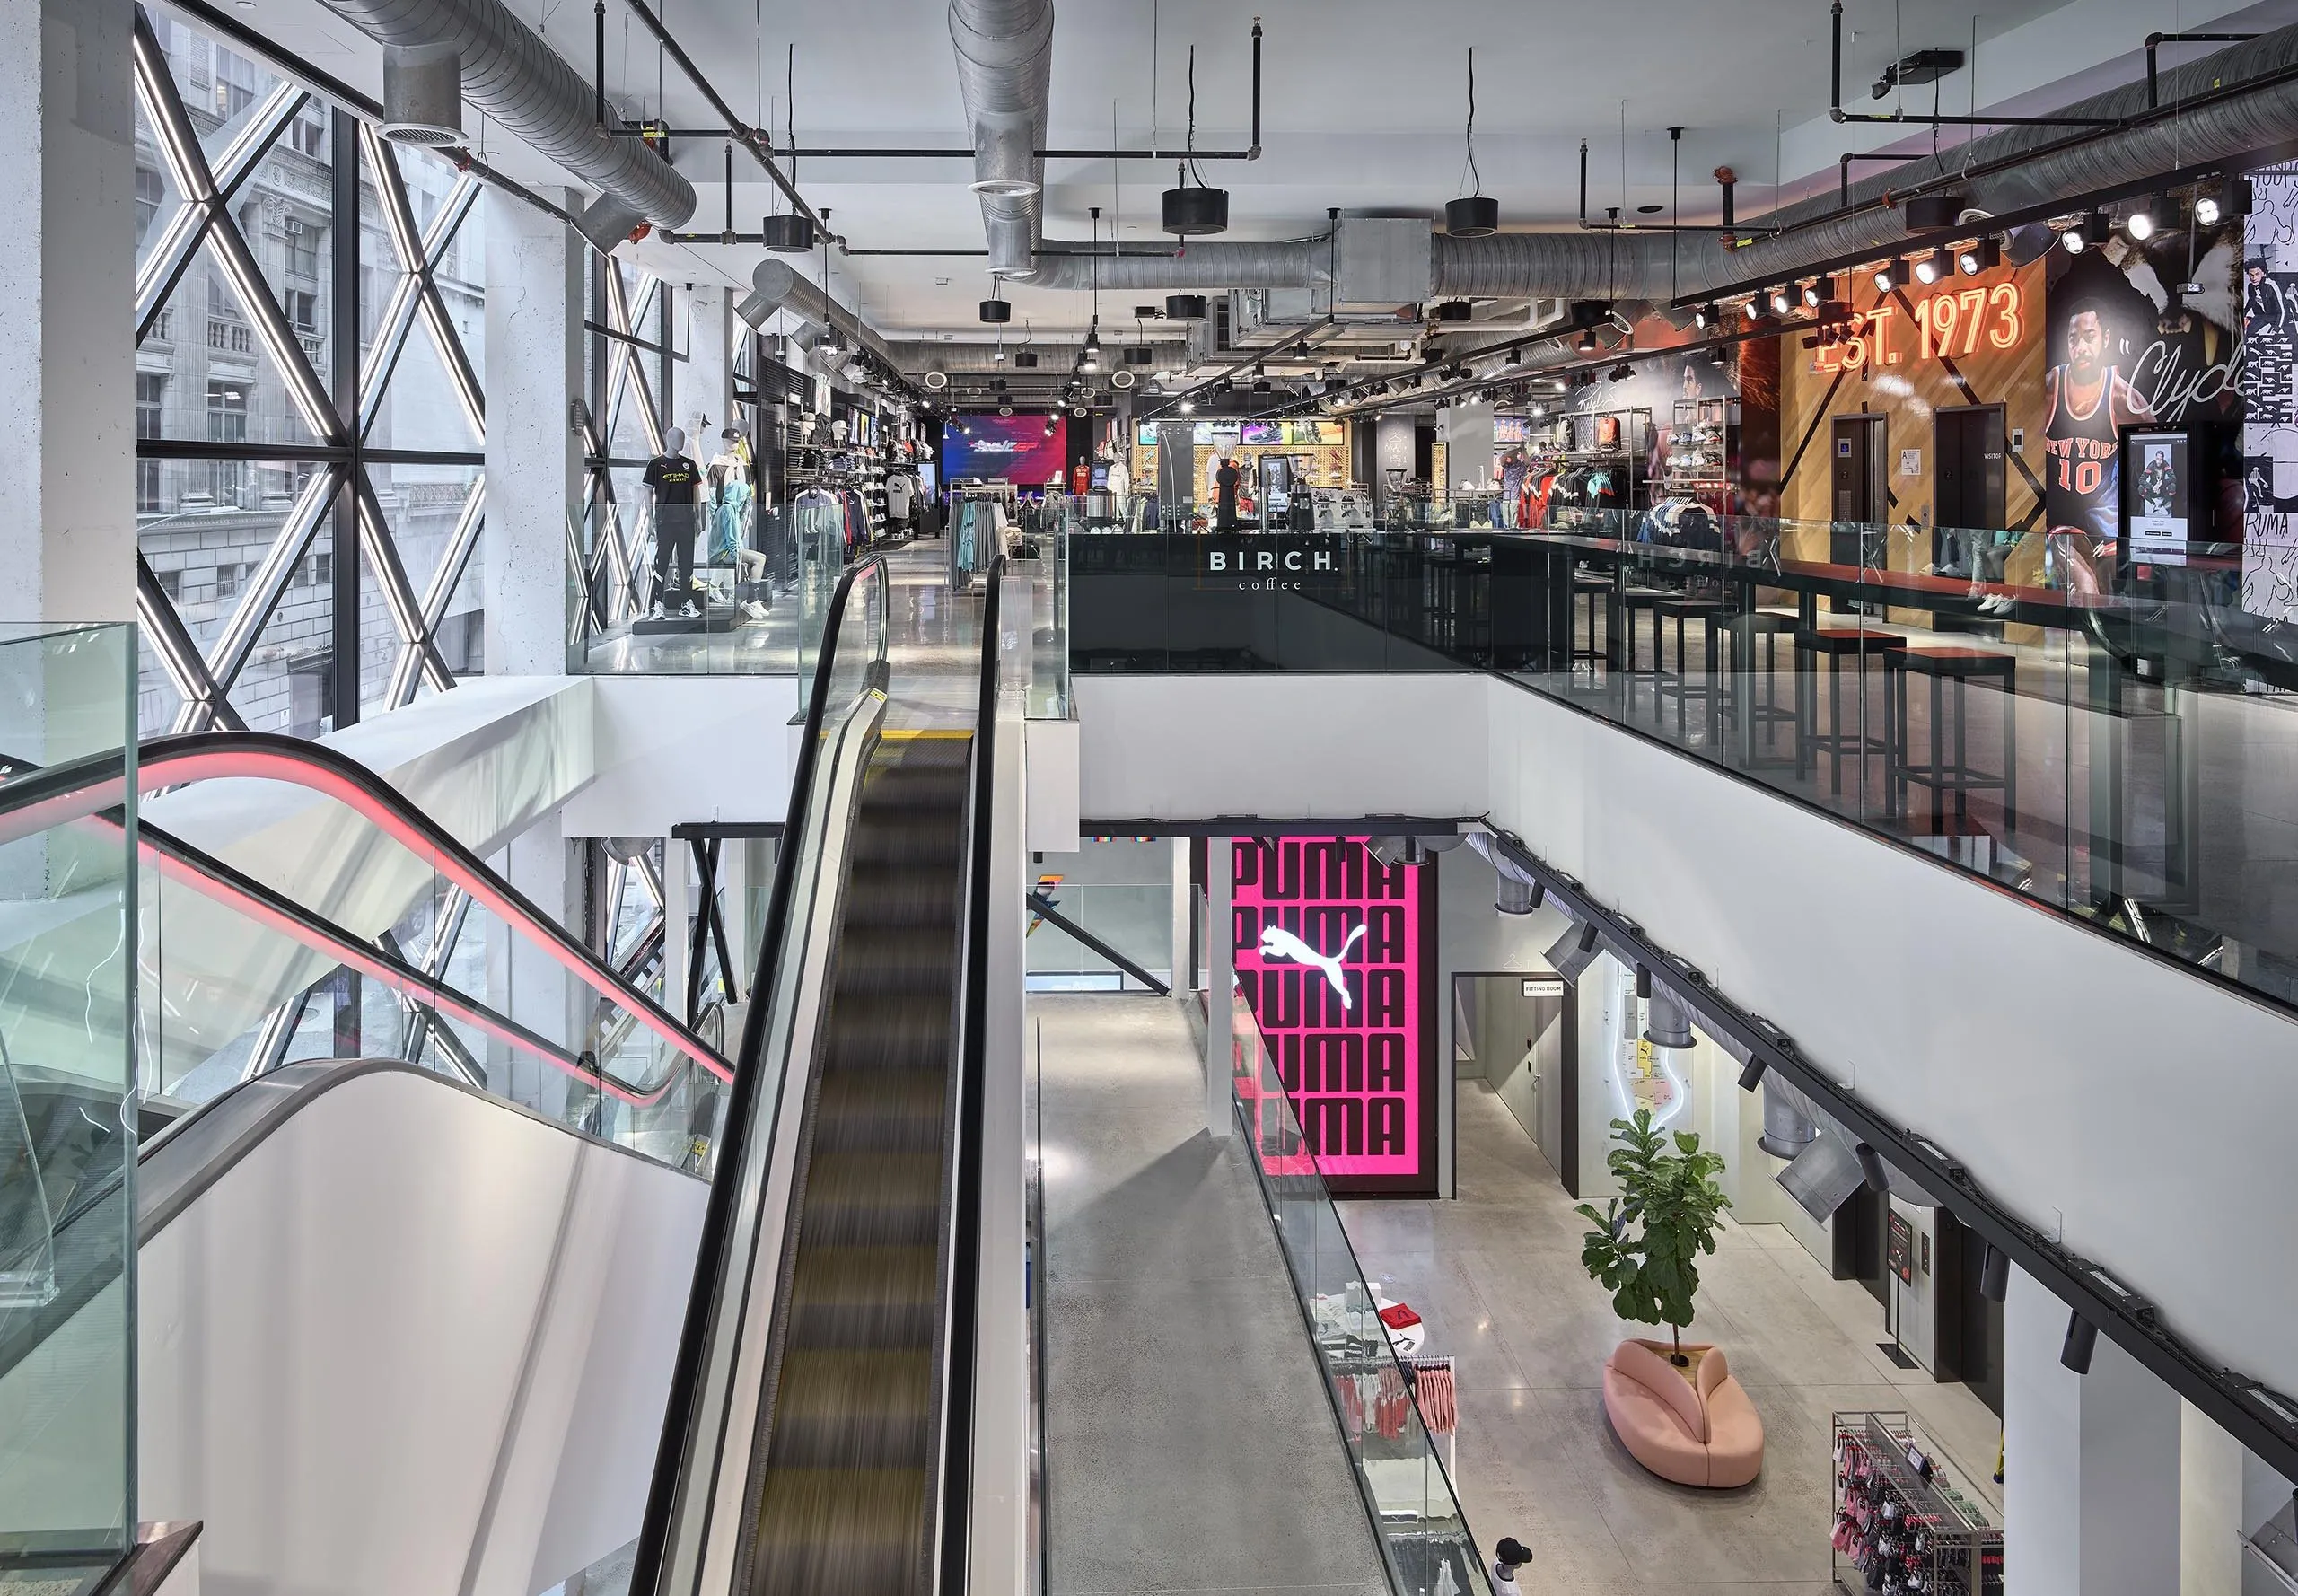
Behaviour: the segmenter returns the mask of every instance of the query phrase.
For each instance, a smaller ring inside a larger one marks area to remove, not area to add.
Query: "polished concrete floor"
[[[1628,1332],[1578,1262],[1583,1223],[1539,1150],[1483,1081],[1460,1083],[1459,1201],[1346,1201],[1342,1215],[1366,1275],[1420,1312],[1430,1328],[1426,1355],[1453,1355],[1459,1389],[1456,1486],[1480,1546],[1513,1534],[1536,1553],[1519,1586],[1531,1596],[1814,1596],[1830,1586],[1830,1415],[1835,1409],[1904,1408],[1969,1473],[1991,1474],[2000,1426],[1969,1389],[1897,1368],[1881,1353],[1881,1309],[1856,1282],[1838,1282],[1777,1226],[1728,1224],[1715,1256],[1703,1259],[1697,1337],[1723,1345],[1765,1422],[1767,1451],[1760,1479],[1743,1489],[1708,1491],[1672,1486],[1644,1471],[1613,1437],[1601,1406],[1601,1364]]]
[[[1109,1596],[1115,1592],[1262,1592],[1324,1596],[1387,1590],[1357,1490],[1256,1180],[1235,1138],[1215,1143],[1206,1131],[1201,1066],[1182,1011],[1166,998],[1114,995],[1034,995],[1029,1000],[1033,1058],[1041,1041],[1044,1197],[1048,1258],[1046,1471],[1052,1596]]]

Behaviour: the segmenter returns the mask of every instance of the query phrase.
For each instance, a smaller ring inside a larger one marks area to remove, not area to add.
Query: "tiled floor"
[[[1047,1475],[1052,1592],[1057,1596],[1112,1596],[1118,1592],[1284,1591],[1290,1596],[1362,1596],[1387,1590],[1359,1495],[1253,1174],[1235,1137],[1216,1144],[1206,1132],[1201,1067],[1182,1010],[1165,998],[1113,995],[1033,995],[1030,1000],[1032,1057],[1042,1037],[1045,1217],[1048,1241]]]
[[[1647,1474],[1613,1438],[1601,1404],[1602,1361],[1629,1332],[1578,1263],[1583,1223],[1545,1160],[1496,1095],[1480,1081],[1462,1081],[1460,1092],[1460,1201],[1358,1201],[1342,1204],[1343,1217],[1367,1275],[1420,1311],[1430,1329],[1426,1354],[1454,1355],[1460,1396],[1456,1485],[1480,1546],[1513,1534],[1536,1553],[1519,1586],[1539,1596],[1774,1596],[1829,1590],[1829,1414],[1839,1408],[1906,1408],[1971,1473],[1991,1474],[1999,1426],[1969,1390],[1897,1369],[1881,1353],[1881,1310],[1857,1283],[1837,1282],[1778,1227],[1729,1224],[1715,1256],[1703,1259],[1699,1320],[1687,1336],[1722,1344],[1765,1421],[1767,1445],[1762,1478],[1746,1488],[1712,1492],[1672,1486]]]

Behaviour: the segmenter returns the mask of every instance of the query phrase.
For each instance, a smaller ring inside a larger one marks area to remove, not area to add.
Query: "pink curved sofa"
[[[1721,1348],[1687,1346],[1686,1351],[1705,1350],[1697,1371],[1697,1387],[1670,1363],[1666,1346],[1632,1338],[1620,1344],[1606,1364],[1603,1385],[1606,1411],[1614,1430],[1630,1454],[1654,1474],[1680,1485],[1726,1488],[1751,1483],[1760,1471],[1764,1444],[1762,1424],[1745,1391],[1732,1376]]]

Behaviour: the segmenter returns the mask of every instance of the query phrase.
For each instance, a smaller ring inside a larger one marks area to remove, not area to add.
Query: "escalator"
[[[813,1106],[801,1158],[794,1250],[785,1267],[780,1343],[759,1477],[752,1574],[742,1586],[763,1596],[856,1591],[894,1593],[926,1591],[929,1499],[934,1479],[934,1405],[943,1241],[951,1232],[944,1171],[950,1149],[956,985],[962,942],[963,829],[971,737],[931,735],[883,741],[872,758],[858,807]]]
[[[41,767],[16,764],[0,783],[0,1415],[132,1413],[132,1433],[96,1424],[0,1425],[0,1501],[66,1502],[31,1553],[0,1534],[0,1585],[24,1558],[118,1556],[91,1479],[132,1478],[145,1517],[199,1521],[206,1577],[245,1590],[453,1589],[470,1557],[522,1559],[563,1578],[633,1535],[680,1329],[730,1063],[630,976],[661,927],[604,951],[559,925],[386,782],[328,746],[233,731],[171,737]],[[232,836],[243,800],[294,794],[306,794],[355,873]],[[498,1470],[522,1473],[570,1530],[472,1519]],[[299,901],[297,882],[350,881],[351,926]],[[590,1341],[571,1352],[502,1327],[579,1322]],[[342,1547],[386,1524],[396,1551],[345,1563]],[[533,1427],[506,1432],[499,1417],[518,1402]],[[25,1479],[63,1482],[44,1498],[23,1495]]]
[[[789,1596],[929,1596],[969,1589],[982,1231],[983,1041],[999,583],[993,576],[984,605],[978,706],[970,726],[886,723],[917,718],[912,682],[893,680],[883,646],[884,568],[872,561],[849,572],[830,609],[725,1135],[632,1592]]]

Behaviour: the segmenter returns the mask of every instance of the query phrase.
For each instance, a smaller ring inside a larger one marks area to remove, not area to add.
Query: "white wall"
[[[1406,812],[1427,818],[1480,814],[1487,800],[1485,680],[1475,675],[1397,676],[1209,674],[1165,676],[1080,675],[1074,682],[1081,732],[1081,805],[1084,818],[1209,819],[1224,813],[1293,820]]]
[[[248,1596],[473,1592],[529,1596],[630,1539],[642,1515],[707,1189],[693,1178],[618,1152],[432,1079],[384,1072],[352,1079],[303,1108],[140,1251],[140,1514],[146,1519],[202,1519],[201,1568],[208,1587]]]
[[[790,721],[803,710],[797,677],[601,677],[592,679],[595,699],[595,780],[561,811],[560,831],[567,837],[663,836],[676,824],[697,821],[783,821],[787,815],[798,732]]]
[[[1802,1049],[1894,1118],[1937,1140],[2002,1201],[2162,1305],[2170,1323],[2209,1357],[2286,1390],[2298,1381],[2298,1269],[2227,1268],[2226,1259],[2287,1258],[2286,1215],[2298,1209],[2298,1167],[2283,1144],[2298,1114],[2298,1023],[1958,873],[1492,677],[1080,678],[1084,811],[1090,816],[1336,818],[1392,812],[1490,817],[1706,971],[1724,993],[1795,1035]],[[1583,1011],[1583,1054],[1601,1044]],[[1583,1110],[1601,1104],[1590,1081]]]

